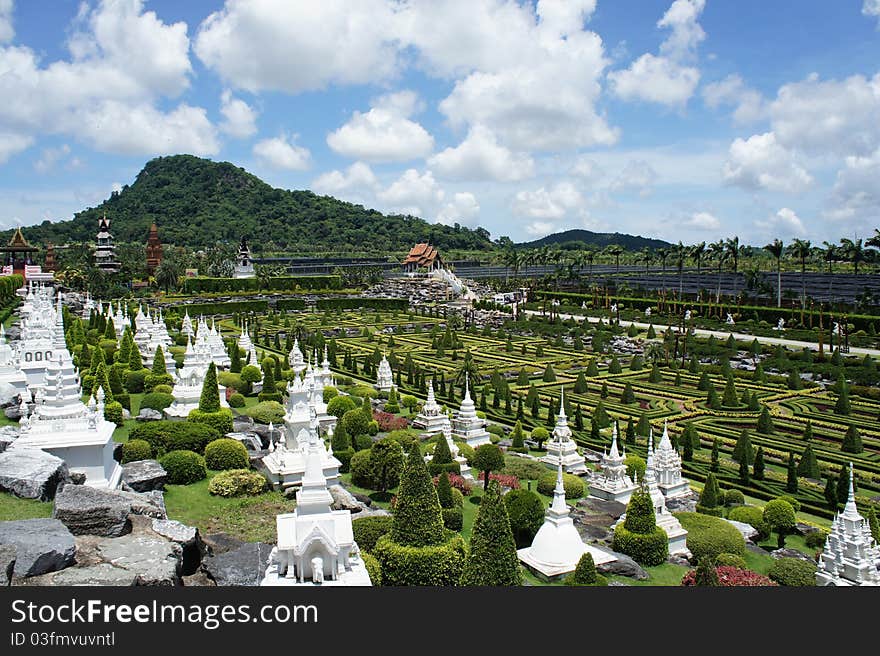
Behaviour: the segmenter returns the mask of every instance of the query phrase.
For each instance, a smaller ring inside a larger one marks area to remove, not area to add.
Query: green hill
[[[592,245],[602,248],[612,244],[617,244],[629,251],[635,251],[646,247],[653,249],[668,247],[672,244],[662,240],[618,233],[600,233],[579,229],[574,229],[549,235],[538,240],[516,244],[518,248],[535,248],[547,245],[557,245],[574,247],[578,245]]]
[[[124,187],[98,206],[78,212],[71,221],[47,222],[26,229],[28,239],[34,243],[94,242],[98,217],[105,213],[111,220],[111,231],[117,241],[145,243],[151,223],[157,223],[163,243],[199,249],[221,242],[236,243],[247,234],[254,252],[353,251],[387,252],[394,250],[408,250],[414,243],[427,241],[441,249],[483,249],[491,247],[488,231],[430,223],[414,216],[390,215],[308,191],[292,191],[274,188],[243,169],[228,162],[216,162],[188,155],[176,155],[150,160],[133,183]],[[8,240],[11,231],[0,237]]]

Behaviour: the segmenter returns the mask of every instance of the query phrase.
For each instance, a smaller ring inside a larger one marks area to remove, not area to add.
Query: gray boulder
[[[233,431],[238,432],[251,432],[255,424],[254,419],[246,415],[236,415],[233,420]]]
[[[16,421],[20,420],[22,415],[20,409],[18,405],[12,405],[4,408],[4,414],[6,418],[11,420]]]
[[[185,576],[192,575],[197,571],[206,552],[207,548],[201,537],[197,528],[186,525],[176,520],[158,519],[153,519],[151,526],[153,532],[179,545],[182,550],[181,574]]]
[[[754,527],[747,523],[736,521],[734,520],[724,519],[729,523],[735,527],[742,535],[746,542],[756,543],[760,534]]]
[[[163,416],[162,412],[151,408],[142,408],[137,416],[135,417],[136,421],[143,422],[161,420]]]
[[[102,562],[84,567],[71,567],[61,571],[30,578],[21,583],[30,586],[109,586],[119,587],[137,585],[137,574],[129,570],[115,566],[109,563]]]
[[[159,519],[167,519],[167,514],[164,499],[164,492],[159,490],[154,490],[142,493],[118,490],[114,492],[127,498],[131,504],[131,512],[136,515],[142,515],[148,517]]]
[[[74,537],[64,524],[55,519],[41,518],[0,522],[0,544],[14,548],[16,553],[13,572],[16,577],[35,576],[68,567],[75,562],[75,546]]]
[[[70,473],[65,462],[59,458],[40,449],[22,448],[12,448],[0,453],[0,491],[6,491],[23,498],[32,498],[47,501],[54,497],[59,486],[70,481]]]
[[[9,586],[12,579],[14,567],[16,559],[17,550],[14,545],[0,544],[0,587]]]
[[[56,495],[53,517],[63,522],[74,535],[92,535],[108,537],[118,537],[131,531],[131,524],[128,518],[132,509],[129,501],[117,493],[84,486],[76,486],[68,485]]]
[[[146,492],[154,490],[162,490],[167,480],[167,473],[157,460],[148,459],[129,462],[122,466],[122,479],[123,489],[138,492]]]
[[[633,578],[637,580],[647,580],[649,577],[648,573],[635,561],[627,555],[615,552],[612,552],[616,559],[612,561],[601,564],[596,567],[597,571],[604,575],[618,575]]]
[[[695,512],[698,499],[694,494],[689,496],[673,498],[666,501],[667,509],[671,512]]]
[[[8,425],[0,427],[0,453],[4,452],[19,436],[20,432],[18,428],[12,425]]]
[[[111,564],[115,567],[127,570],[135,575],[135,585],[146,586],[172,586],[180,584],[180,570],[182,551],[180,546],[157,535],[139,534],[131,534],[120,537],[101,541],[97,547],[97,551],[102,560]]]
[[[87,479],[87,475],[83,472],[71,472],[70,475],[71,480],[70,482],[74,485],[84,485]]]
[[[221,533],[206,534],[202,539],[211,555],[216,555],[241,548],[246,543],[226,533]]]
[[[17,405],[20,394],[19,390],[15,386],[8,382],[0,382],[0,407],[10,407],[13,405]]]
[[[217,586],[259,586],[267,567],[267,561],[272,549],[272,544],[259,543],[246,543],[237,549],[216,555],[205,559],[204,564],[205,569],[215,582]]]
[[[771,557],[776,559],[783,558],[791,558],[801,560],[812,563],[815,563],[814,559],[795,549],[789,548],[781,548],[770,552]]]
[[[359,501],[347,490],[340,485],[331,485],[328,489],[333,499],[332,510],[349,510],[353,514],[359,513],[367,508]]]

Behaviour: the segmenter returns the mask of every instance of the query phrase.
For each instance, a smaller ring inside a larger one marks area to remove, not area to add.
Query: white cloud
[[[570,174],[579,178],[588,183],[593,183],[601,179],[605,174],[601,167],[592,159],[585,155],[581,155],[575,161],[569,170]]]
[[[564,36],[581,30],[585,21],[589,19],[596,8],[596,0],[538,0],[536,9],[540,20],[540,27],[555,36]]]
[[[865,0],[862,9],[862,14],[866,16],[876,17],[880,17],[880,0]],[[880,22],[878,22],[878,28],[880,28]]]
[[[124,154],[158,154],[187,151],[197,154],[214,154],[220,149],[215,130],[202,109],[182,104],[167,111],[159,110],[156,103],[161,97],[175,97],[188,87],[191,68],[188,56],[189,44],[186,23],[165,24],[151,11],[144,12],[142,0],[105,0],[93,8],[83,2],[71,29],[67,45],[71,58],[43,65],[30,47],[0,46],[0,97],[15,98],[15,102],[0,103],[0,131],[28,135],[63,134],[85,142],[97,149]]]
[[[675,0],[657,24],[658,28],[668,28],[672,33],[661,43],[659,57],[647,52],[632,62],[629,68],[610,72],[608,76],[612,91],[626,101],[642,100],[674,107],[683,107],[692,95],[700,79],[700,69],[687,64],[695,58],[697,45],[705,38],[705,33],[697,21],[705,5],[705,0]]]
[[[8,159],[29,147],[34,141],[32,137],[26,135],[11,133],[5,133],[0,130],[0,164],[5,163]]]
[[[352,164],[344,171],[334,170],[318,176],[312,183],[312,187],[317,193],[332,194],[343,192],[360,191],[378,188],[378,180],[369,165],[360,161]]]
[[[707,106],[713,109],[723,105],[736,107],[733,114],[734,121],[740,125],[753,123],[766,117],[767,107],[761,94],[747,86],[739,75],[733,74],[720,81],[709,84],[703,90],[702,96]]]
[[[219,125],[219,129],[223,132],[237,138],[247,138],[257,133],[256,122],[257,112],[243,100],[233,97],[229,90],[223,90],[221,97],[220,113],[224,116],[224,121]]]
[[[411,214],[417,216],[426,216],[444,200],[444,193],[435,180],[431,171],[421,174],[415,169],[409,168],[386,189],[379,192],[376,197],[393,211],[404,214]]]
[[[434,139],[419,123],[409,120],[410,116],[418,111],[420,104],[417,94],[407,90],[383,96],[375,100],[370,110],[365,113],[355,111],[348,122],[327,136],[327,143],[334,151],[347,157],[376,162],[399,162],[427,156],[433,148]]]
[[[512,207],[515,214],[545,221],[550,220],[558,220],[570,215],[583,208],[585,203],[583,195],[571,182],[563,181],[549,188],[543,186],[533,191],[520,191],[515,196]]]
[[[468,225],[479,215],[480,207],[474,195],[469,192],[459,192],[454,194],[452,201],[444,205],[437,214],[436,222],[448,225],[452,225],[456,223]]]
[[[880,188],[877,183],[880,178],[880,149],[868,157],[850,156],[845,159],[845,167],[838,172],[828,203],[828,209],[822,214],[829,219],[863,225],[866,230],[875,226],[880,215]]]
[[[526,225],[525,229],[528,234],[537,238],[540,238],[552,233],[557,230],[557,224],[546,221],[534,221]]]
[[[398,69],[394,27],[395,3],[379,0],[359,0],[353,3],[342,0],[253,0],[246,2],[227,0],[222,9],[209,15],[198,29],[194,49],[200,59],[232,86],[250,91],[275,90],[293,93],[324,88],[331,84],[363,84],[389,79]]]
[[[296,145],[294,139],[283,135],[278,137],[261,140],[253,146],[253,154],[266,164],[274,168],[293,170],[303,170],[308,169],[311,163],[311,156],[309,150],[303,147]]]
[[[724,164],[722,172],[725,182],[753,190],[760,189],[793,193],[807,189],[812,184],[813,179],[808,172],[797,163],[792,153],[778,143],[774,132],[769,132],[764,134],[754,135],[747,140],[738,138],[730,145],[728,161]]]
[[[759,220],[755,221],[755,226],[764,234],[776,237],[781,237],[785,241],[792,238],[806,235],[806,229],[803,222],[793,210],[787,207],[783,207],[779,211],[763,220]]]
[[[773,130],[780,144],[807,152],[820,154],[833,153],[841,156],[856,155],[870,155],[880,144],[880,72],[870,79],[860,75],[854,75],[841,81],[835,80],[821,81],[815,73],[803,81],[787,84],[780,88],[776,99],[769,105]]]
[[[701,211],[690,214],[677,224],[694,230],[709,231],[713,231],[721,229],[721,221],[715,216],[709,212]]]
[[[39,158],[34,164],[34,169],[40,173],[46,173],[53,169],[58,162],[68,156],[71,150],[68,144],[63,144],[56,148],[49,147],[43,149]]]
[[[613,192],[637,191],[640,196],[645,197],[651,193],[654,184],[658,178],[657,172],[644,160],[630,160],[621,172],[610,185],[609,189]]]
[[[11,41],[15,34],[12,22],[13,6],[13,0],[0,0],[0,44]]]
[[[487,128],[476,124],[470,129],[466,138],[455,148],[450,147],[428,159],[428,165],[442,177],[452,180],[490,180],[506,182],[517,181],[532,177],[534,173],[534,161],[526,153],[515,153],[498,143],[496,136]]]

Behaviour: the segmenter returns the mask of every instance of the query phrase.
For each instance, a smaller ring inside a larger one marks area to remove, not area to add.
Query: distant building
[[[19,274],[26,276],[25,266],[33,266],[33,255],[38,249],[30,244],[23,235],[19,226],[15,231],[12,237],[5,246],[0,246],[0,251],[3,255],[4,271],[4,275]]]
[[[402,263],[402,267],[405,272],[415,272],[421,269],[432,271],[439,269],[445,269],[446,266],[438,250],[434,247],[427,243],[421,243],[415,245]]]
[[[46,252],[44,262],[42,269],[46,272],[55,272],[57,269],[57,265],[55,257],[55,252],[54,245],[49,241],[46,246]]]
[[[161,263],[163,256],[163,251],[162,244],[159,238],[157,225],[153,223],[150,228],[146,248],[146,262],[148,275],[153,275]]]
[[[110,221],[105,214],[98,222],[97,245],[94,252],[95,263],[98,268],[107,273],[116,273],[121,269],[121,264],[117,261],[115,253],[115,246],[113,243],[113,238],[110,232]]]
[[[233,278],[253,278],[255,275],[251,253],[246,236],[242,236],[239,247],[235,269],[233,274]]]

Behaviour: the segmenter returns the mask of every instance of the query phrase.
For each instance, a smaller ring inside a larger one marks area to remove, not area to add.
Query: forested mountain
[[[47,222],[26,229],[28,239],[35,243],[53,242],[57,244],[94,241],[99,217],[106,212],[115,240],[122,242],[146,242],[150,223],[157,223],[163,243],[197,249],[208,247],[218,242],[237,243],[243,234],[248,236],[254,252],[285,251],[376,251],[408,250],[415,242],[428,241],[441,249],[483,249],[491,247],[488,231],[430,223],[413,216],[390,215],[308,191],[292,191],[274,188],[243,169],[227,162],[216,162],[188,155],[176,155],[150,160],[134,181],[96,207],[78,212],[71,221]],[[8,240],[11,231],[0,237]]]
[[[623,246],[627,251],[635,251],[646,247],[653,249],[668,247],[669,243],[662,240],[617,233],[600,233],[579,229],[573,229],[549,235],[538,240],[517,244],[517,248],[534,248],[548,245],[573,246],[587,244],[602,248],[612,244]]]

